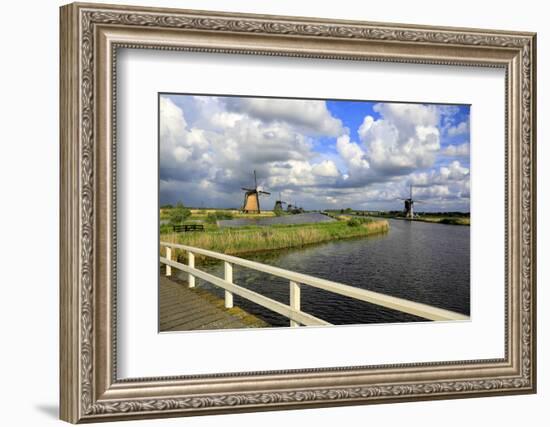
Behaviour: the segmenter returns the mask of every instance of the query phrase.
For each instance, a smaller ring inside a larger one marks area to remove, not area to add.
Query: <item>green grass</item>
[[[362,237],[387,232],[390,224],[385,220],[374,220],[370,219],[358,224],[351,224],[346,220],[334,222],[294,225],[275,225],[267,227],[260,227],[254,226],[234,228],[227,228],[202,232],[174,233],[161,234],[161,241],[176,243],[197,247],[227,254],[236,255],[248,253],[303,247],[308,245],[342,239]]]
[[[421,216],[414,219],[417,221],[445,224],[450,225],[465,225],[470,226],[470,217],[451,217],[429,216]]]

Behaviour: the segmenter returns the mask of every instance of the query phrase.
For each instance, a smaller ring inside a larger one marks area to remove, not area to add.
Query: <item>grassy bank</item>
[[[188,233],[175,233],[161,234],[161,241],[183,244],[227,254],[238,255],[249,253],[294,248],[341,239],[363,237],[386,232],[390,229],[388,221],[382,220],[368,220],[361,222],[342,221],[310,224],[292,225],[275,225],[267,227],[249,227],[220,229],[216,231],[211,231]]]
[[[414,219],[416,221],[435,223],[445,224],[450,225],[463,225],[470,226],[470,217],[450,217],[426,216],[422,216]]]
[[[425,212],[415,213],[414,221],[445,224],[450,225],[461,225],[470,226],[470,213],[452,212],[435,213]],[[375,212],[370,214],[371,217],[381,218],[402,219],[406,219],[401,211],[392,211],[388,212]],[[356,214],[360,215],[362,214],[358,213]]]

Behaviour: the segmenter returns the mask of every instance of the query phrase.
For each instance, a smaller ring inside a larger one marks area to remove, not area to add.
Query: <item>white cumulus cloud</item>
[[[416,168],[430,167],[434,162],[437,153],[440,148],[440,134],[438,126],[440,116],[437,107],[431,105],[413,104],[379,103],[374,106],[374,110],[380,114],[381,118],[376,120],[371,116],[366,116],[358,132],[367,152],[367,158],[372,168],[386,174],[401,175],[409,172]]]
[[[264,122],[268,122],[281,121],[294,126],[306,133],[315,135],[336,136],[342,133],[343,129],[342,122],[338,119],[332,116],[328,110],[325,101],[290,99],[248,98],[236,98],[228,98],[224,101],[230,110],[241,113],[245,113]]]
[[[334,162],[329,160],[323,160],[323,161],[312,166],[312,171],[315,175],[323,177],[339,177],[339,172]]]
[[[359,145],[351,141],[349,135],[345,134],[337,138],[336,146],[339,154],[346,164],[351,171],[364,170],[369,169],[370,166],[368,161],[366,159],[366,154]]]
[[[464,144],[456,145],[449,145],[442,149],[440,153],[441,155],[449,157],[468,157],[470,153],[470,144],[468,143],[462,143]]]
[[[463,121],[458,124],[458,125],[454,126],[450,126],[447,131],[448,135],[452,137],[455,136],[459,135],[463,135],[469,133],[469,122]]]

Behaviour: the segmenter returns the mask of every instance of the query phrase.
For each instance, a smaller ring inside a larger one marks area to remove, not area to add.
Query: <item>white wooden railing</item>
[[[301,286],[307,285],[359,300],[431,320],[443,321],[454,320],[468,320],[469,317],[455,312],[363,289],[260,263],[204,249],[184,245],[165,242],[160,242],[160,246],[166,248],[166,257],[160,257],[160,262],[166,265],[166,275],[170,277],[174,268],[188,273],[188,287],[195,287],[195,278],[199,278],[225,290],[225,308],[233,308],[233,294],[238,295],[257,304],[288,318],[291,326],[330,325],[330,323],[302,311],[300,307],[300,294]],[[233,265],[237,265],[257,271],[269,274],[289,280],[290,294],[290,301],[289,305],[284,304],[233,283]],[[224,279],[195,268],[195,258],[196,254],[224,261]],[[188,264],[182,264],[172,259],[172,249],[184,250],[187,254]]]

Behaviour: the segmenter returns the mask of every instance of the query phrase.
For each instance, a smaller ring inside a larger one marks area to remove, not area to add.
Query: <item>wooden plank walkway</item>
[[[187,283],[172,277],[161,276],[159,293],[160,305],[160,331],[180,331],[251,328],[268,327],[267,323],[237,307],[226,309],[223,300],[205,290],[198,288],[188,288]]]

